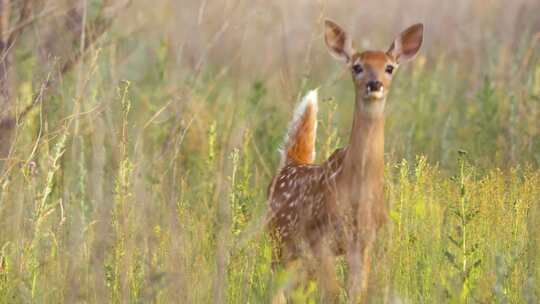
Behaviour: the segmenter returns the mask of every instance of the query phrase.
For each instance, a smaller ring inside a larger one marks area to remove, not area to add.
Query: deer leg
[[[349,252],[347,252],[349,273],[348,274],[348,292],[350,303],[357,303],[359,302],[364,303],[367,301],[368,297],[369,277],[371,268],[371,251],[373,244],[374,234],[370,233],[366,233],[367,235],[365,239],[361,241],[356,241],[354,246],[350,247]]]
[[[285,260],[283,254],[283,244],[278,240],[274,240],[272,244],[272,252],[271,269],[275,278],[280,270],[280,266],[285,265],[286,269],[288,264]],[[272,298],[271,304],[287,304],[285,293],[285,286],[279,286]]]
[[[363,248],[362,253],[362,264],[360,293],[361,297],[361,303],[363,303],[367,302],[368,296],[369,278],[371,267],[371,248],[372,246],[373,245],[369,244]]]
[[[272,298],[271,304],[287,304],[287,294],[293,290],[297,284],[298,280],[298,271],[300,262],[296,253],[295,249],[288,245],[290,244],[283,243],[278,240],[274,244],[272,259],[272,270],[275,278],[280,271],[284,271],[289,276],[286,283],[281,282]]]
[[[329,247],[325,242],[319,241],[315,246],[313,251],[315,256],[315,265],[313,265],[317,276],[317,280],[323,292],[323,303],[337,303],[339,299],[339,286],[335,270],[335,259],[333,254]]]
[[[361,265],[362,257],[358,249],[359,248],[358,243],[354,245],[349,247],[347,254],[348,274],[347,275],[347,294],[348,292],[349,303],[357,303],[359,299],[361,278]]]
[[[300,281],[302,277],[301,271],[302,267],[300,259],[288,261],[285,265],[285,269],[283,270],[287,275],[288,277],[286,282],[281,284],[278,288],[272,299],[272,304],[279,304],[283,303],[284,304],[288,302],[288,297],[287,295],[297,288]],[[277,274],[277,271],[273,272]]]

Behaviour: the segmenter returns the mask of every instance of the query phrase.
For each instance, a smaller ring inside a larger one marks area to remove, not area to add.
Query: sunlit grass
[[[121,20],[99,46],[88,53],[79,71],[64,77],[57,88],[17,126],[14,149],[0,171],[0,303],[151,303],[208,303],[214,300],[231,303],[266,303],[297,274],[271,271],[271,245],[264,231],[267,186],[279,161],[277,152],[297,97],[310,88],[321,87],[317,156],[319,162],[347,142],[352,118],[353,90],[347,72],[327,58],[316,26],[295,19],[279,30],[260,9],[240,6],[252,28],[231,17],[240,12],[208,4],[204,10],[190,1],[178,15],[191,22],[229,12],[230,26],[215,21],[201,22],[197,31],[185,26],[170,34],[165,29],[175,3],[161,2],[147,12],[128,11],[136,22],[158,15],[165,19],[135,32],[134,20]],[[540,299],[540,60],[534,27],[524,27],[516,37],[490,30],[486,42],[469,32],[479,48],[430,46],[409,66],[400,67],[389,98],[386,125],[385,203],[389,206],[390,223],[383,228],[376,246],[370,291],[372,303],[537,303]],[[22,51],[14,57],[26,65],[19,73],[18,101],[26,104],[42,79],[31,78],[45,71]],[[290,295],[298,303],[318,303],[321,294],[316,282],[304,280]],[[440,36],[461,36],[430,19],[432,43],[444,41]],[[284,41],[284,47],[267,58],[266,48],[281,39],[277,32],[297,38],[299,30],[304,40]],[[489,14],[502,14],[502,8],[494,8],[474,22],[496,26]],[[358,45],[371,45],[384,39],[377,36],[358,41]],[[329,4],[332,17],[353,18]],[[337,264],[340,281],[347,274],[342,262]],[[386,21],[378,33],[392,31]],[[465,7],[467,12],[477,12],[481,7]],[[183,42],[177,42],[176,31],[182,32]],[[466,13],[453,18],[467,19]],[[246,28],[242,37],[237,30]]]

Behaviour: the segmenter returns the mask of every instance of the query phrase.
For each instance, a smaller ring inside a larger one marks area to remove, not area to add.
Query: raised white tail
[[[281,166],[291,163],[298,164],[312,164],[315,158],[315,146],[317,125],[318,95],[317,88],[307,93],[295,110],[293,118],[290,123],[288,129],[284,142],[280,150],[282,155],[281,160]]]

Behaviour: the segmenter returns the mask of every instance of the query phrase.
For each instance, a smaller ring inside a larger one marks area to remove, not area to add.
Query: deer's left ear
[[[423,40],[423,24],[419,23],[409,27],[398,36],[394,41],[388,50],[387,54],[394,58],[398,63],[403,63],[411,60],[415,57],[419,50],[422,44]]]

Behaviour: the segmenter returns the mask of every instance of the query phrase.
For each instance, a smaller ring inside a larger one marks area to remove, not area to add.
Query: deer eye
[[[394,70],[394,67],[390,65],[387,65],[385,69],[385,72],[389,74],[392,74]]]
[[[363,67],[359,64],[354,64],[352,67],[352,69],[355,74],[359,74],[363,72]]]

